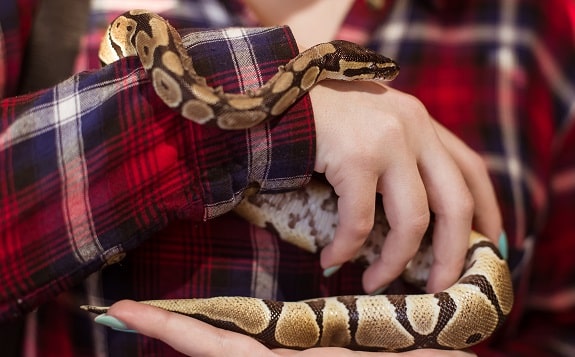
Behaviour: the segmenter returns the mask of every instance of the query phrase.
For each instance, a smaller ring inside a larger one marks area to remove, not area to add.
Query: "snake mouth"
[[[384,63],[374,63],[369,66],[370,70],[374,73],[374,78],[382,80],[392,80],[396,78],[399,72],[400,66],[394,61],[388,58],[388,61]]]
[[[349,78],[352,78],[360,80],[363,79],[369,79],[386,81],[390,81],[396,78],[399,72],[399,66],[395,62],[391,61],[383,64],[378,63],[374,63],[369,66],[364,67],[350,68],[344,70],[343,75]]]
[[[398,66],[395,62],[392,62],[392,65],[384,68],[377,68],[379,69],[375,71],[375,79],[386,80],[390,81],[396,78],[399,73],[400,68],[399,64]]]

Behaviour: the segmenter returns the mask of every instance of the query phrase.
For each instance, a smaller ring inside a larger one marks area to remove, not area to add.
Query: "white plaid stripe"
[[[252,281],[251,292],[252,296],[264,299],[277,299],[279,260],[280,256],[278,242],[275,236],[267,230],[252,225],[250,231],[250,235],[253,249],[252,274],[251,283]]]
[[[518,63],[514,49],[515,42],[518,37],[514,27],[516,11],[516,5],[510,1],[502,2],[502,21],[498,29],[497,38],[500,44],[497,54],[498,73],[497,94],[499,105],[499,120],[503,137],[503,143],[507,173],[512,181],[511,189],[513,196],[517,238],[517,242],[522,245],[523,240],[526,235],[526,219],[525,208],[526,200],[523,195],[521,182],[524,174],[519,151],[519,135],[517,131],[518,126],[513,99],[514,93],[513,77]]]
[[[230,28],[219,31],[209,31],[198,33],[191,33],[183,37],[184,44],[188,49],[198,45],[204,45],[213,41],[220,42],[225,39],[233,59],[237,78],[241,78],[240,84],[242,92],[250,89],[257,88],[264,84],[262,77],[258,70],[258,64],[251,45],[247,38],[258,34],[264,34],[275,29],[273,28]],[[269,178],[269,173],[271,161],[271,154],[270,150],[272,146],[269,124],[265,123],[247,130],[247,138],[250,149],[248,178],[250,182],[259,182],[262,189],[275,190],[289,188],[302,185],[310,179],[306,176],[300,177],[278,178]],[[223,202],[217,202],[206,205],[205,219],[209,219],[227,212],[238,203],[241,198],[241,192],[236,192],[233,198]]]
[[[55,102],[51,100],[51,93],[47,93],[38,101],[44,104],[34,103],[27,112],[23,113],[7,128],[0,135],[0,146],[6,147],[13,146],[47,132],[55,130],[57,126],[65,125],[80,118],[98,108],[103,103],[129,88],[139,85],[146,77],[142,69],[140,73],[136,72],[122,78],[117,78],[112,81],[104,82],[81,89],[75,88],[78,79],[76,75],[56,86],[51,92],[61,97]],[[70,101],[81,103],[81,105],[73,106],[72,110],[66,108],[66,112],[61,112],[57,121],[53,114],[57,106]]]
[[[499,43],[499,48],[495,62],[499,70],[499,80],[497,88],[499,103],[499,121],[504,140],[504,156],[490,155],[485,157],[490,169],[500,174],[509,176],[512,181],[512,192],[514,199],[518,243],[522,241],[527,234],[525,230],[526,224],[525,208],[527,203],[521,188],[524,183],[543,208],[544,199],[542,193],[544,185],[523,164],[520,156],[517,116],[512,100],[515,71],[518,71],[516,55],[514,48],[520,47],[529,49],[533,53],[544,73],[549,85],[563,102],[565,106],[569,108],[568,117],[561,120],[566,128],[571,127],[575,117],[575,89],[539,38],[534,36],[533,32],[516,26],[516,19],[518,4],[516,0],[500,2],[502,16],[499,24],[495,24],[464,27],[459,26],[453,31],[446,31],[442,28],[429,22],[419,23],[409,18],[410,1],[397,2],[390,15],[389,22],[374,35],[382,52],[392,57],[397,54],[404,40],[413,40],[429,43],[435,42],[456,44],[473,43]]]
[[[63,214],[66,219],[68,234],[71,246],[79,262],[89,261],[97,257],[103,250],[98,241],[90,209],[88,190],[87,171],[84,153],[81,116],[82,110],[82,103],[79,96],[75,95],[77,91],[77,81],[75,76],[72,81],[68,81],[67,86],[60,86],[55,89],[55,99],[53,116],[55,123],[55,136],[61,185]]]

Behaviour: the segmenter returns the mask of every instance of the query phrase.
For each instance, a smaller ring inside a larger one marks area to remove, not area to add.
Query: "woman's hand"
[[[376,357],[395,356],[418,357],[436,356],[455,357],[469,357],[475,354],[459,351],[419,350],[400,354],[388,353],[356,352],[341,348],[316,348],[300,351],[282,349],[270,350],[252,338],[239,334],[220,329],[191,318],[132,301],[122,301],[113,305],[108,312],[108,315],[120,320],[126,327],[144,335],[161,340],[183,354],[196,357],[223,356],[249,357],[264,356],[274,357],[279,356],[327,356],[331,357],[360,356],[371,356]]]
[[[363,278],[364,289],[370,293],[387,285],[403,271],[407,263],[414,255],[429,224],[431,211],[434,215],[434,262],[427,288],[431,293],[447,288],[457,280],[463,267],[471,226],[495,241],[501,232],[501,218],[492,186],[481,158],[452,134],[431,119],[423,105],[414,97],[374,82],[350,82],[324,81],[310,91],[316,123],[317,141],[316,171],[324,174],[339,196],[338,209],[340,218],[333,242],[322,250],[321,263],[324,268],[336,267],[353,258],[364,242],[373,224],[376,192],[381,194],[391,229],[381,253],[381,258],[367,269]]]

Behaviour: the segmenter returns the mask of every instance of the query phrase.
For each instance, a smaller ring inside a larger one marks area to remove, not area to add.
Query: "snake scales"
[[[470,237],[465,269],[459,281],[450,288],[435,294],[407,295],[348,296],[322,298],[297,302],[282,302],[243,297],[218,297],[203,299],[156,300],[145,303],[200,319],[215,326],[252,336],[268,346],[303,349],[318,346],[340,346],[363,350],[403,351],[419,348],[464,349],[486,339],[502,324],[512,307],[513,295],[509,270],[497,249],[487,238],[473,232]],[[225,93],[207,86],[205,80],[196,74],[175,30],[157,15],[138,10],[123,14],[111,24],[101,48],[100,57],[106,64],[124,56],[138,55],[151,78],[158,95],[172,108],[177,108],[183,116],[200,124],[213,123],[224,129],[239,129],[249,127],[280,114],[317,82],[326,78],[349,80],[360,79],[393,79],[399,70],[393,61],[353,44],[340,41],[319,45],[295,57],[261,88],[242,95]],[[310,251],[315,252],[330,242],[333,229],[337,223],[336,196],[328,185],[312,181],[303,190],[273,195],[250,195],[234,210],[253,224],[274,229],[281,238]],[[389,228],[381,207],[376,213],[374,228],[357,259],[368,264],[376,259]],[[423,245],[419,253],[410,263],[404,273],[404,279],[423,287],[433,255],[428,245]],[[94,313],[105,313],[108,307],[88,306],[81,307]]]
[[[99,56],[102,62],[107,64],[126,56],[138,56],[151,79],[156,92],[169,107],[177,109],[183,117],[200,124],[213,123],[223,129],[242,129],[252,127],[270,118],[281,114],[316,83],[324,79],[353,80],[391,80],[398,74],[399,68],[391,59],[352,43],[344,41],[336,41],[317,45],[301,53],[284,66],[280,67],[277,74],[258,90],[250,90],[243,94],[224,93],[221,88],[213,88],[207,85],[205,79],[197,74],[177,32],[169,23],[159,16],[144,10],[133,10],[122,15],[112,22],[100,47]]]

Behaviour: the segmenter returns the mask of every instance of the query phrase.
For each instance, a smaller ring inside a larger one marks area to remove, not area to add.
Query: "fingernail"
[[[508,242],[506,233],[503,231],[500,235],[498,245],[499,250],[504,259],[507,260],[508,258]]]
[[[338,266],[329,267],[331,268],[327,268],[323,271],[323,275],[326,279],[327,278],[331,276],[338,271],[341,267],[341,265],[336,265]]]
[[[378,289],[371,293],[369,294],[373,296],[382,294],[387,288],[389,286],[386,286],[382,287]]]
[[[114,330],[119,331],[133,333],[137,333],[137,331],[135,330],[129,329],[123,322],[112,316],[106,314],[102,314],[97,316],[94,320],[97,323],[108,327]]]

